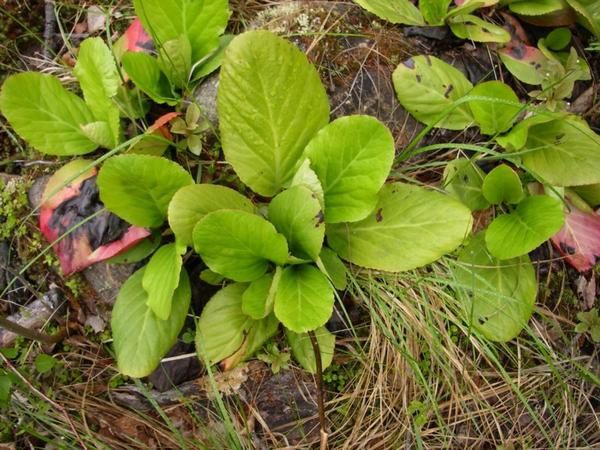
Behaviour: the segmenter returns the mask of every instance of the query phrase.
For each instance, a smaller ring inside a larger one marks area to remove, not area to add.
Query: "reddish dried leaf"
[[[584,272],[592,268],[600,258],[600,214],[596,213],[586,213],[570,205],[571,210],[566,216],[565,224],[561,230],[551,239],[553,244],[565,258],[567,262],[579,271]]]
[[[104,210],[99,198],[95,180],[97,169],[92,168],[53,194],[55,190],[75,172],[70,170],[60,171],[49,181],[40,210],[40,230],[50,244],[68,232],[69,233],[52,247],[60,262],[62,273],[66,276],[82,270],[92,264],[112,257],[127,250],[146,237],[150,235],[149,231],[143,228],[130,226],[108,211]],[[72,170],[80,170],[82,163],[73,166]],[[89,220],[85,220],[93,214],[97,215]],[[86,221],[81,226],[74,228],[77,224]]]
[[[154,123],[148,128],[147,133],[152,134],[157,131],[166,138],[170,140],[172,139],[172,136],[168,129],[164,126],[180,115],[180,113],[176,112],[171,112],[163,115],[156,119]]]
[[[153,46],[152,39],[144,29],[139,19],[135,18],[124,34],[124,37],[126,41],[126,50],[133,52],[148,52],[153,50]]]

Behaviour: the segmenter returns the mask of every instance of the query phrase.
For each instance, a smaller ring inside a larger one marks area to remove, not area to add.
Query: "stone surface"
[[[210,122],[213,127],[218,126],[217,103],[217,93],[219,78],[218,73],[215,73],[203,81],[197,88],[194,93],[194,97],[198,105],[200,106],[205,118]]]
[[[197,356],[196,356],[194,343],[186,344],[182,342],[177,342],[165,356],[166,359],[181,356],[185,357],[164,362],[148,377],[148,380],[158,392],[164,392],[175,387],[184,382],[197,378],[201,372],[201,365]]]

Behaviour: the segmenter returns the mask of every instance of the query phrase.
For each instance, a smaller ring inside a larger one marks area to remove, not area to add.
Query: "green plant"
[[[429,25],[438,26],[447,24],[455,35],[462,39],[468,39],[478,42],[492,42],[505,43],[510,41],[510,34],[504,29],[473,14],[476,10],[498,4],[500,0],[464,0],[455,2],[457,6],[449,8],[452,0],[421,0],[416,6],[408,0],[353,0],[358,4],[370,12],[381,18],[397,24],[414,25]]]
[[[594,343],[600,342],[600,319],[597,308],[593,308],[586,312],[581,312],[577,313],[577,318],[579,321],[574,330],[578,333],[589,333]]]
[[[289,361],[291,357],[290,352],[284,352],[280,351],[276,343],[273,343],[269,345],[267,344],[263,349],[263,351],[257,354],[257,358],[262,361],[268,364],[274,374],[278,373],[283,369],[287,369],[289,366]]]

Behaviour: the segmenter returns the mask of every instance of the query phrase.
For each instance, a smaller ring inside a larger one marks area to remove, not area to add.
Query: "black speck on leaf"
[[[421,77],[418,73],[416,76],[416,80],[419,84],[421,81]]]
[[[449,84],[444,94],[444,97],[449,98],[450,93],[451,93],[454,88],[455,87],[451,84]]]
[[[375,218],[377,222],[381,222],[383,220],[382,209],[383,208],[379,208],[376,213],[376,214]]]
[[[324,214],[322,210],[320,210],[315,217],[316,219],[315,227],[317,227],[321,225],[324,221]]]

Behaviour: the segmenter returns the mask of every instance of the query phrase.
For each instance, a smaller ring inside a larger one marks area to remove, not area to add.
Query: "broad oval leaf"
[[[485,175],[481,169],[477,166],[476,162],[465,158],[458,158],[448,163],[444,170],[444,188],[452,195],[458,199],[473,211],[483,210],[489,207],[489,203],[484,196],[482,192],[482,186]]]
[[[185,321],[191,300],[191,290],[188,276],[184,269],[181,273],[179,284],[173,294],[172,310],[168,320],[160,320],[147,305],[147,294],[142,285],[142,281],[146,268],[142,268],[133,274],[120,289],[112,313],[111,325],[118,368],[123,374],[133,377],[140,378],[149,375],[159,364],[161,359],[175,343]]]
[[[408,270],[423,266],[454,250],[460,245],[471,229],[472,221],[470,210],[460,202],[448,196],[419,187],[402,183],[395,183],[384,186],[380,193],[378,205],[373,213],[361,222],[327,225],[327,236],[329,245],[345,260],[364,267],[395,272]]]
[[[179,100],[176,95],[172,92],[166,75],[162,73],[157,59],[145,53],[139,52],[128,52],[123,55],[122,60],[123,68],[135,85],[155,102],[160,104],[166,103],[170,105],[175,105]]]
[[[545,195],[535,195],[526,198],[518,204],[515,210],[508,214],[504,214],[496,218],[488,227],[485,234],[485,242],[491,254],[501,260],[514,258],[528,253],[536,248],[553,235],[561,228],[564,222],[562,203],[558,200]]]
[[[563,0],[548,0],[520,1],[514,1],[508,2],[508,8],[514,13],[526,16],[540,16],[561,10],[566,6]]]
[[[242,295],[249,285],[245,283],[234,283],[220,290],[211,298],[202,311],[200,318],[197,323],[196,345],[197,351],[202,359],[208,360],[209,364],[214,364],[230,356],[241,347],[246,332],[250,326],[252,319],[242,312]]]
[[[219,37],[225,30],[230,14],[227,0],[212,0],[208,1],[188,0],[133,0],[136,13],[145,28],[152,36],[155,43],[159,46],[183,35],[189,39],[192,51],[192,63],[196,63],[206,57],[218,47]]]
[[[415,25],[425,25],[425,22],[418,8],[408,0],[396,0],[392,1],[388,0],[353,0],[359,5],[380,18],[396,24]]]
[[[46,154],[63,156],[68,155],[80,155],[89,153],[99,146],[88,138],[82,130],[81,126],[94,121],[93,114],[83,100],[63,87],[59,80],[50,75],[33,72],[26,72],[9,76],[4,83],[0,92],[0,110],[17,133],[32,146],[39,151]]]
[[[374,208],[377,202],[377,195],[389,174],[394,159],[394,140],[388,128],[373,117],[357,115],[340,118],[321,129],[306,147],[305,153],[311,161],[311,167],[317,175],[323,187],[325,207],[325,219],[326,223],[354,222],[365,218]]]
[[[106,161],[99,173],[97,181],[100,191],[100,197],[107,209],[132,224],[145,227],[159,227],[167,217],[167,208],[172,197],[181,187],[194,183],[190,174],[179,165],[165,158],[147,155],[130,154],[114,156]]]
[[[233,280],[243,282],[255,280],[265,274],[270,263],[281,265],[286,263],[288,255],[288,247],[284,236],[278,233],[273,225],[261,217],[241,210],[219,210],[207,214],[195,227],[193,231],[193,240],[194,248],[211,270]]]
[[[298,333],[302,333],[314,330],[324,325],[330,317],[333,311],[334,299],[334,291],[325,275],[312,265],[304,264],[284,268],[280,278],[275,297],[274,311],[276,316],[286,328]]]
[[[154,253],[147,266],[142,281],[142,286],[148,295],[147,304],[157,317],[162,320],[167,320],[170,316],[173,298],[173,292],[178,287],[182,265],[182,258],[175,243],[171,243],[163,246]]]
[[[344,264],[334,251],[326,247],[323,247],[320,254],[319,259],[316,263],[320,270],[327,275],[334,287],[338,290],[342,290],[346,289],[347,279],[346,281],[347,271]]]
[[[428,125],[455,130],[461,130],[473,125],[473,118],[469,106],[465,103],[454,107],[454,102],[469,93],[472,88],[472,84],[460,71],[436,57],[419,55],[411,58],[400,64],[393,73],[393,82],[398,99],[402,106],[418,120]]]
[[[190,42],[186,35],[181,35],[177,38],[164,42],[160,48],[158,54],[157,62],[161,70],[168,78],[172,86],[180,88],[185,88],[188,84],[191,73],[192,63],[192,51]]]
[[[316,364],[317,362],[310,337],[307,333],[299,334],[289,330],[286,330],[287,339],[292,351],[294,358],[299,362],[302,367],[310,373],[315,374],[317,370]],[[325,370],[332,363],[335,347],[335,336],[328,331],[326,327],[321,327],[315,331],[315,335],[319,348],[321,359],[322,370]]]
[[[192,233],[195,226],[205,215],[211,212],[222,209],[233,209],[245,211],[251,213],[255,212],[255,208],[251,201],[238,192],[230,188],[222,186],[206,184],[193,184],[182,188],[176,192],[169,204],[168,213],[169,224],[179,241],[187,245],[193,244]]]
[[[455,289],[463,303],[463,309],[467,323],[488,339],[499,342],[506,342],[516,337],[526,325],[532,314],[537,293],[537,283],[533,266],[527,256],[501,261],[493,257],[486,249],[482,233],[472,238],[468,245],[460,252],[458,262],[452,270],[458,284]]]
[[[110,148],[116,146],[120,139],[120,126],[119,109],[112,99],[116,96],[121,83],[113,55],[108,47],[100,37],[84,39],[80,47],[77,62],[72,72],[78,80],[85,100],[97,121],[107,122],[111,135],[111,145],[105,146]]]
[[[482,97],[482,99],[474,100],[469,103],[474,119],[480,128],[482,133],[488,135],[492,135],[505,132],[512,127],[521,109],[518,98],[512,89],[507,85],[499,81],[490,81],[481,83],[474,87],[468,96]]]
[[[510,43],[510,44],[503,48],[498,50],[498,54],[505,66],[512,75],[522,82],[533,85],[540,85],[545,79],[546,68],[548,61],[541,51],[535,47],[526,45],[520,42]]]
[[[443,25],[446,16],[448,12],[448,8],[452,0],[419,0],[419,8],[425,20],[428,25]]]
[[[505,164],[501,164],[487,174],[483,182],[482,190],[483,194],[488,201],[493,204],[499,204],[503,203],[516,204],[522,200],[524,195],[523,187],[520,178],[512,168]]]
[[[282,235],[286,236],[290,252],[295,256],[299,258],[317,260],[324,240],[325,228],[323,220],[323,211],[316,196],[307,188],[303,186],[295,186],[278,194],[269,204],[268,213],[269,220]]]
[[[284,186],[290,182],[298,166],[302,152],[314,134],[328,122],[329,114],[328,99],[317,72],[303,53],[286,40],[266,31],[251,31],[235,37],[226,50],[221,69],[218,93],[218,109],[223,150],[226,158],[243,182],[256,192],[264,196],[273,196]]]
[[[600,136],[593,131],[586,122],[575,116],[567,116],[566,118],[532,126],[529,130],[522,160],[525,167],[542,178],[544,182],[556,186],[576,186],[589,184],[600,183]]]
[[[307,157],[302,163],[291,181],[291,187],[298,186],[303,186],[309,189],[316,197],[322,207],[325,205],[324,198],[324,193],[322,185],[318,177],[310,165],[310,161]]]
[[[477,42],[486,42],[505,43],[510,41],[511,37],[509,32],[503,28],[488,21],[482,19],[472,14],[457,14],[448,19],[448,23],[453,33],[459,38],[471,40]]]

